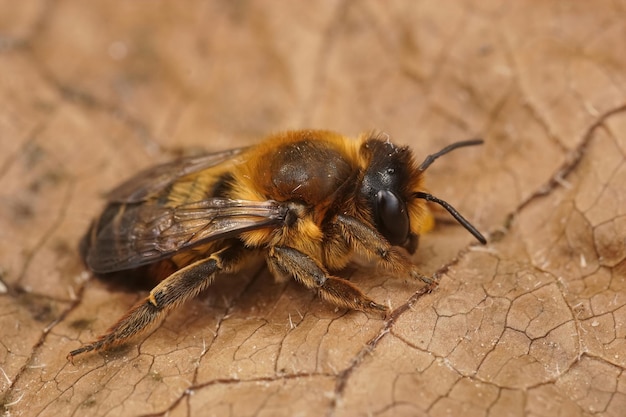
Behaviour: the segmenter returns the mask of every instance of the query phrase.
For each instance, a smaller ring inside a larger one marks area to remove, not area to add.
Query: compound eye
[[[376,195],[376,219],[378,231],[393,245],[400,245],[405,242],[409,233],[409,218],[404,201],[399,198],[393,192],[386,190],[380,190]]]

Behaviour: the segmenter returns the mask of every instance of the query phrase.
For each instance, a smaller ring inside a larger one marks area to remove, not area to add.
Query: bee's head
[[[373,216],[376,229],[394,246],[402,246],[412,253],[415,249],[417,244],[417,236],[426,212],[423,202],[417,201],[421,199],[430,201],[440,204],[450,212],[452,216],[482,243],[486,243],[486,239],[464,218],[451,206],[446,202],[421,191],[422,174],[436,158],[459,147],[481,144],[483,140],[474,140],[459,142],[451,145],[434,154],[430,155],[418,167],[414,162],[411,152],[408,147],[398,147],[389,141],[376,137],[372,137],[363,142],[363,151],[369,154],[369,164],[365,171],[360,190],[361,196],[365,198]]]

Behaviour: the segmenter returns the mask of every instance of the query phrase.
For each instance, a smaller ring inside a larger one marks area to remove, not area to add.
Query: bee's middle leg
[[[288,247],[272,247],[269,252],[267,258],[268,265],[276,272],[291,276],[308,288],[317,290],[322,299],[340,307],[380,314],[388,311],[387,307],[377,303],[367,297],[357,288],[349,282],[343,279],[329,275],[320,265],[307,255],[295,249]]]
[[[101,350],[124,343],[130,338],[142,333],[158,322],[170,311],[197,295],[211,284],[216,273],[221,272],[234,272],[240,263],[244,251],[242,246],[235,245],[221,250],[204,259],[199,260],[175,272],[156,286],[144,300],[137,304],[103,335],[96,340],[69,353],[68,359],[85,352]]]

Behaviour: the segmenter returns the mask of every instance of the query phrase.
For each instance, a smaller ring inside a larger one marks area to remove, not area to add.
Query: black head
[[[414,189],[420,184],[422,173],[440,156],[460,147],[481,144],[483,140],[474,140],[458,142],[449,146],[434,154],[427,156],[420,166],[415,166],[410,150],[406,147],[398,147],[388,141],[372,138],[366,141],[363,146],[370,155],[370,163],[364,175],[360,190],[361,196],[365,198],[372,212],[376,228],[392,245],[406,247],[409,251],[416,246],[417,236],[411,232],[410,215],[407,202],[417,199],[424,199],[442,205],[462,225],[482,243],[486,243],[486,239],[464,218],[448,203],[429,194]]]
[[[407,195],[410,196],[409,186],[414,169],[411,154],[408,148],[396,146],[390,142],[377,139],[370,139],[363,145],[370,154],[370,163],[364,175],[360,190],[361,194],[368,202],[373,212],[374,219],[377,230],[393,245],[403,245],[409,237],[410,231],[410,220],[406,202]]]

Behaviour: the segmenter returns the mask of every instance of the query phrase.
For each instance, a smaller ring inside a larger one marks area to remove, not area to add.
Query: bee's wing
[[[247,147],[242,147],[225,151],[203,155],[184,158],[149,168],[140,172],[108,193],[106,197],[109,202],[134,203],[142,201],[164,189],[181,177],[215,166],[242,153]]]
[[[168,207],[138,203],[114,205],[109,206],[109,210],[115,210],[102,217],[104,223],[96,225],[91,243],[86,255],[86,263],[95,273],[108,273],[137,267],[170,257],[176,252],[202,243],[234,237],[246,231],[278,226],[284,222],[288,209],[286,205],[273,201],[260,202],[214,198],[173,207]]]

